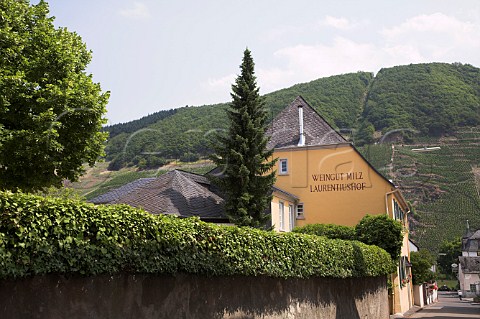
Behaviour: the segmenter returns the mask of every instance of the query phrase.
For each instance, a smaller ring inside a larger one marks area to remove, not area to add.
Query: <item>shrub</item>
[[[295,228],[293,232],[320,236],[324,236],[331,239],[356,240],[356,234],[354,227],[340,225],[330,224],[311,224]]]
[[[355,227],[357,239],[360,241],[369,245],[375,245],[382,248],[390,254],[392,260],[396,261],[400,258],[402,245],[403,245],[403,227],[401,223],[392,219],[386,215],[366,215]]]
[[[202,222],[197,219],[183,219],[162,215],[155,215],[124,205],[103,205],[97,206],[77,201],[7,192],[0,192],[0,278],[19,277],[38,274],[61,273],[90,275],[121,272],[170,274],[178,272],[196,273],[207,275],[262,275],[286,278],[290,277],[303,278],[314,276],[343,278],[352,277],[386,275],[392,271],[392,263],[389,255],[382,249],[355,241],[333,240],[322,237],[292,233],[279,234],[245,227],[219,226]]]
[[[385,215],[367,215],[354,227],[330,224],[312,224],[295,228],[293,232],[320,236],[324,236],[331,239],[357,240],[369,245],[375,245],[387,251],[395,262],[400,256],[403,243],[403,228],[400,222],[394,220]]]
[[[179,160],[182,162],[187,162],[185,163],[191,162],[195,162],[199,160],[200,159],[199,155],[195,153],[194,153],[189,152],[185,153],[181,156],[180,156]]]
[[[125,165],[125,161],[124,156],[125,155],[121,154],[117,156],[113,159],[113,160],[109,162],[109,164],[107,168],[107,170],[112,171],[117,171],[124,167]]]

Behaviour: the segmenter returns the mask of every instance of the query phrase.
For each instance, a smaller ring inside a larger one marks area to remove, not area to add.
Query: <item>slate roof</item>
[[[474,257],[460,256],[459,259],[463,273],[480,273],[480,257]]]
[[[266,134],[270,137],[268,148],[297,147],[300,136],[299,130],[300,130],[298,110],[299,105],[303,107],[303,115],[305,142],[305,146],[322,145],[328,145],[344,143],[348,143],[345,139],[328,124],[323,117],[316,112],[300,95],[294,101],[275,117],[267,130]]]
[[[143,209],[153,214],[171,214],[183,217],[199,216],[202,219],[226,219],[224,212],[224,200],[220,197],[212,192],[206,187],[209,183],[208,179],[203,176],[176,170],[174,170],[155,178],[143,178],[123,186],[91,200],[92,203],[99,204],[126,204]]]
[[[124,196],[137,189],[137,188],[149,183],[155,179],[155,178],[141,178],[130,183],[124,185],[118,188],[101,195],[89,201],[95,204],[101,204],[112,203]]]
[[[465,236],[462,240],[462,251],[471,252],[476,252],[480,251],[480,230],[478,230],[466,239]]]
[[[473,239],[480,240],[480,229],[479,229],[470,236],[469,239]]]

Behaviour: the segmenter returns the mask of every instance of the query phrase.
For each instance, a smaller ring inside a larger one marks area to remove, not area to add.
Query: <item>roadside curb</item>
[[[390,315],[390,319],[404,318],[408,318],[412,315],[422,310],[424,307],[417,306],[413,306],[413,307],[409,309],[409,310],[402,314],[398,313],[399,314]]]

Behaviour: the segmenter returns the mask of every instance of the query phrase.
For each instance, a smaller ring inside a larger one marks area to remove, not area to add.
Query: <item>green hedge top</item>
[[[368,245],[375,245],[383,249],[388,252],[393,260],[398,261],[400,257],[404,236],[403,226],[400,222],[389,217],[385,214],[381,215],[370,215],[366,214],[355,227],[330,224],[311,224],[295,228],[293,231],[297,233],[307,234],[325,237],[331,239],[357,240]]]
[[[356,234],[355,227],[347,226],[332,224],[311,224],[300,227],[293,228],[293,232],[320,236],[324,236],[331,239],[356,240]]]
[[[182,272],[210,275],[262,275],[287,278],[291,277],[304,278],[312,276],[343,278],[386,275],[392,271],[391,256],[382,249],[355,241],[333,240],[318,236],[290,233],[277,233],[248,228],[219,226],[202,222],[197,219],[183,219],[161,215],[157,216],[125,205],[97,206],[75,201],[41,197],[19,193],[0,192],[0,278],[12,278],[38,274],[65,273],[89,275],[121,272],[170,274]]]

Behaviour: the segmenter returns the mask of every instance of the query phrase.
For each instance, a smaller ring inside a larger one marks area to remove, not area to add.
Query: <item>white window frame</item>
[[[282,158],[284,159],[279,159],[279,175],[287,175],[289,173],[288,166],[288,159]],[[283,164],[285,164],[285,170],[282,169],[284,168]]]
[[[285,229],[285,222],[284,215],[285,207],[284,202],[279,201],[279,229],[280,231],[284,231]]]
[[[296,219],[302,219],[306,218],[304,216],[304,203],[298,203],[296,206]]]
[[[294,205],[290,204],[289,205],[289,223],[288,231],[292,231],[294,227],[295,222],[294,211]]]

